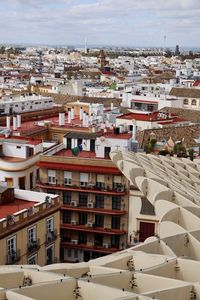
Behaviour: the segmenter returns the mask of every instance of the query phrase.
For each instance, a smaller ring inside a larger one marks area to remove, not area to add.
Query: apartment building
[[[122,134],[106,133],[102,135],[102,133],[68,132],[63,141],[63,145],[59,145],[44,155],[41,156],[39,164],[40,170],[40,182],[38,186],[41,190],[45,192],[58,194],[62,200],[61,215],[61,260],[70,262],[85,261],[111,253],[123,249],[127,246],[127,232],[129,201],[129,182],[115,166],[111,161],[108,154],[115,149],[128,149],[132,135],[130,133]]]
[[[16,113],[21,113],[33,111],[37,111],[43,109],[49,109],[53,107],[53,99],[50,97],[45,97],[43,96],[30,93],[31,94],[26,94],[19,96],[13,96],[2,98],[0,104],[0,115],[4,115],[8,114],[10,115]]]
[[[0,247],[1,251],[0,260],[0,265],[25,264],[39,264],[44,265],[54,263],[59,261],[59,244],[60,246],[59,236],[60,204],[58,195],[53,195],[42,193],[27,191],[11,188],[4,186],[0,186]]]
[[[43,150],[42,140],[38,139],[28,138],[19,136],[9,135],[9,132],[4,135],[0,135],[0,181],[6,182],[7,186],[22,189],[34,189],[38,175],[38,168],[35,164],[39,161],[39,157]]]

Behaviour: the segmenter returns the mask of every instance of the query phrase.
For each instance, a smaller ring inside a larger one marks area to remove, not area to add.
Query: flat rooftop
[[[91,151],[82,151],[76,156],[80,158],[90,158],[95,159],[95,158],[99,160],[100,159],[107,159],[105,158],[101,158],[97,157],[95,152]],[[76,157],[75,154],[74,156],[71,150],[69,150],[64,149],[54,154],[54,156],[69,157]],[[110,160],[109,157],[108,160]]]
[[[15,198],[14,202],[6,204],[0,204],[0,219],[7,217],[7,216],[18,212],[24,209],[26,209],[32,207],[39,202],[25,200],[17,199]]]

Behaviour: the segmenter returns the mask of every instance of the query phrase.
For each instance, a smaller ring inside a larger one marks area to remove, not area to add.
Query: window
[[[86,207],[87,207],[88,199],[88,194],[86,193],[79,193],[79,206]]]
[[[191,103],[191,105],[196,106],[197,102],[194,98]]]
[[[21,146],[16,146],[17,149],[21,149]]]
[[[98,214],[96,214],[95,217],[95,227],[104,227],[104,215]]]
[[[16,236],[14,236],[10,238],[7,240],[7,250],[8,256],[11,256],[16,253]]]
[[[119,196],[113,196],[112,199],[112,209],[115,210],[121,210],[121,197]]]
[[[87,233],[81,232],[80,231],[78,235],[79,239],[78,237],[79,244],[86,244],[87,242]]]
[[[112,220],[111,225],[112,229],[120,229],[120,216],[112,216]]]
[[[189,100],[188,99],[184,99],[183,103],[185,104],[183,105],[188,105],[189,104]]]
[[[85,187],[87,184],[89,180],[89,174],[87,173],[80,173],[80,186]]]
[[[35,241],[36,241],[36,226],[34,226],[28,229],[28,242],[29,244]]]
[[[46,264],[48,265],[54,263],[54,245],[50,245],[52,246],[48,246],[46,249]]]
[[[111,236],[111,247],[114,248],[119,248],[119,236]]]
[[[52,232],[54,229],[54,221],[52,216],[50,219],[49,217],[46,221],[46,227],[47,225],[46,230],[47,228],[47,233],[50,232]]]
[[[72,252],[70,248],[68,249],[67,250],[68,255],[67,253],[68,257],[71,257],[72,254],[70,253]]]
[[[71,185],[72,181],[72,172],[64,171],[64,184],[67,185]]]
[[[71,192],[69,191],[63,191],[63,203],[69,205],[70,205],[71,199]]]
[[[48,183],[53,184],[57,183],[56,182],[56,171],[54,170],[48,170]]]
[[[86,225],[87,223],[87,213],[84,213],[80,212],[79,215],[79,225]]]
[[[72,220],[71,215],[72,217],[71,211],[63,211],[63,223],[66,223],[71,224],[71,218]]]
[[[95,204],[96,208],[104,208],[104,195],[96,195]]]
[[[78,258],[78,250],[75,249],[74,252],[74,258]]]
[[[105,176],[102,174],[97,174],[96,187],[101,189],[105,189]]]
[[[30,266],[31,265],[37,264],[37,254],[36,254],[34,255],[33,255],[29,257],[28,258],[27,262]]]

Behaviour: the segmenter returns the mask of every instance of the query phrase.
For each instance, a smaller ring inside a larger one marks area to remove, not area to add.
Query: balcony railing
[[[57,238],[57,231],[55,228],[54,230],[47,232],[46,237],[46,242],[47,244],[52,242],[56,240]]]
[[[38,182],[37,185],[37,187],[47,189],[49,188],[55,190],[69,191],[84,192],[82,191],[99,194],[114,195],[125,195],[127,192],[125,185],[117,186],[119,187],[114,186],[110,186],[100,187],[98,184],[97,187],[94,183],[94,185],[88,184],[84,186],[76,184],[66,185],[67,184],[57,182],[52,184],[48,182]]]
[[[88,251],[99,252],[109,254],[120,250],[119,248],[115,247],[111,247],[111,245],[107,244],[106,243],[101,245],[97,245],[94,243],[82,243],[77,240],[77,241],[77,243],[75,243],[76,240],[74,240],[67,242],[64,239],[61,243],[61,245],[64,249],[66,246],[66,248],[88,250]]]
[[[65,223],[61,223],[60,227],[63,229],[66,229],[76,231],[81,231],[93,233],[101,233],[107,235],[123,235],[127,233],[127,231],[122,228],[123,229],[116,229],[105,227],[104,228],[100,227],[88,226],[88,224],[84,225],[80,225],[76,223],[76,224],[72,222],[70,223],[72,224]]]
[[[38,239],[33,241],[32,240],[29,244],[28,242],[27,249],[28,254],[30,254],[30,253],[38,251],[40,247],[40,240]]]
[[[6,257],[6,263],[7,265],[11,265],[17,263],[19,260],[20,262],[21,255],[21,251],[19,250],[15,250],[17,251],[13,251],[8,255]]]

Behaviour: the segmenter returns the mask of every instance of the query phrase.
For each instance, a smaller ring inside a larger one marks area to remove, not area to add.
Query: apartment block
[[[1,251],[0,260],[0,265],[27,264],[37,264],[44,265],[54,263],[59,261],[59,244],[60,246],[59,236],[60,204],[58,195],[51,195],[42,193],[27,191],[1,186],[0,189],[0,247]]]
[[[66,134],[62,145],[57,146],[46,154],[41,156],[39,165],[40,169],[40,180],[38,187],[44,192],[58,194],[62,200],[61,215],[61,260],[68,262],[87,261],[93,258],[99,257],[125,248],[127,244],[128,211],[129,207],[129,182],[110,160],[109,153],[114,146],[116,150],[116,145],[124,149],[128,146],[132,134],[105,134],[103,137],[101,134],[76,132]]]

